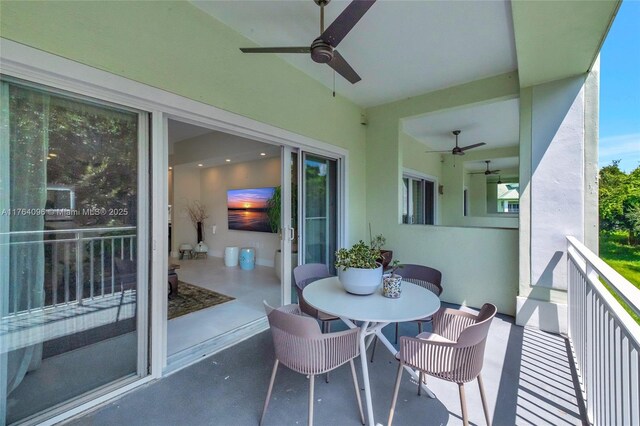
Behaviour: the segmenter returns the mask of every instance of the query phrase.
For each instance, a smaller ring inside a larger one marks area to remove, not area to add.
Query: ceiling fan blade
[[[425,153],[451,153],[451,150],[443,150],[441,151],[425,151]]]
[[[246,48],[239,48],[244,53],[310,53],[311,50],[309,46],[302,46],[298,47],[268,47]]]
[[[334,50],[333,53],[333,59],[327,64],[337,72],[343,77],[351,83],[354,84],[361,80],[361,78],[355,71],[338,52]]]
[[[496,174],[500,172],[500,169],[496,170],[493,170],[489,172],[492,174]]]
[[[320,36],[321,39],[335,48],[364,15],[375,2],[375,0],[353,0],[342,12],[325,30]]]
[[[474,144],[463,147],[460,147],[460,150],[463,151],[471,149],[485,145],[487,144],[485,143],[476,143],[478,144]]]

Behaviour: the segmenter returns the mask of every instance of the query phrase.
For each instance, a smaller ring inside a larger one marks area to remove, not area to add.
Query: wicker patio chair
[[[325,373],[349,362],[351,370],[352,378],[362,424],[364,424],[364,418],[358,382],[353,361],[359,354],[358,340],[359,328],[333,333],[322,333],[316,320],[302,315],[298,305],[288,305],[275,309],[264,302],[265,307],[272,334],[276,357],[260,422],[262,425],[270,400],[274,382],[278,367],[280,363],[294,371],[309,376],[309,392],[308,425],[313,425],[314,387],[314,379],[316,375]]]

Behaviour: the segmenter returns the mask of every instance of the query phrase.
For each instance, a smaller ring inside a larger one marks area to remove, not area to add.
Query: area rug
[[[204,288],[180,281],[179,280],[178,290],[178,294],[170,296],[168,302],[168,320],[200,310],[204,309],[233,300],[235,298],[212,291]]]

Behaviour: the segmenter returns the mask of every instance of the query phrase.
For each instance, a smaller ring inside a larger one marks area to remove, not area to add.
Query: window
[[[502,183],[503,182],[497,184],[497,213],[519,213],[519,183],[515,182],[510,182]]]
[[[411,174],[405,174],[403,177],[403,190],[402,223],[409,224],[435,224],[436,198],[435,194],[436,184],[436,180]]]

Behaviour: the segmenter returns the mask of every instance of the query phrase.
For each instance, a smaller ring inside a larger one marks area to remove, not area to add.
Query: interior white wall
[[[273,187],[280,185],[281,171],[281,163],[280,158],[266,158],[268,159],[204,168],[200,172],[200,182],[201,200],[207,207],[210,215],[205,224],[205,241],[209,248],[209,256],[223,257],[225,246],[252,247],[256,248],[256,264],[273,267],[275,251],[280,248],[280,240],[277,233],[230,230],[228,229],[227,206],[227,190],[234,189]],[[212,228],[215,224],[216,234],[212,234]]]
[[[195,247],[197,235],[196,230],[187,213],[187,208],[190,203],[196,200],[200,200],[201,193],[200,188],[200,170],[187,165],[178,165],[173,167],[173,186],[172,225],[172,256],[178,257],[178,249],[181,244],[188,243]]]

